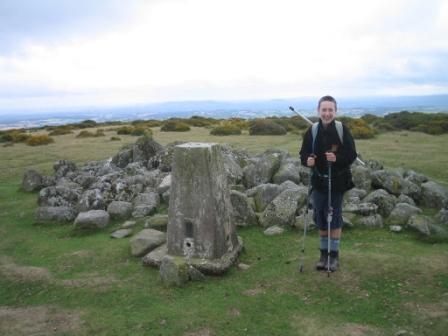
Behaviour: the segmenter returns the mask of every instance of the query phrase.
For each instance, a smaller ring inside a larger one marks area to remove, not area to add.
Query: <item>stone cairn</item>
[[[182,283],[187,279],[203,279],[203,274],[220,274],[225,271],[227,264],[232,264],[242,246],[235,233],[233,226],[261,226],[268,235],[281,233],[285,227],[303,228],[309,170],[301,165],[299,159],[282,150],[271,149],[253,157],[243,150],[237,150],[227,145],[173,143],[164,147],[150,138],[141,138],[133,145],[126,147],[109,160],[89,162],[79,168],[71,161],[63,160],[54,163],[54,176],[43,176],[32,170],[25,173],[21,187],[28,191],[39,191],[35,220],[39,222],[73,222],[76,229],[107,227],[111,218],[124,222],[111,236],[118,238],[130,236],[131,254],[142,259],[144,265],[160,267],[165,259],[167,274],[173,274],[176,283]],[[366,166],[352,165],[352,171],[355,187],[345,194],[343,213],[345,225],[349,227],[389,227],[391,231],[414,230],[425,236],[446,239],[448,230],[448,191],[443,186],[412,170],[400,169],[385,169],[378,161],[368,160]],[[438,213],[432,217],[423,215],[420,206],[438,209]],[[169,206],[169,215],[157,214],[158,208]],[[204,267],[198,265],[203,259],[208,261]],[[208,185],[202,180],[202,176],[213,183]]]

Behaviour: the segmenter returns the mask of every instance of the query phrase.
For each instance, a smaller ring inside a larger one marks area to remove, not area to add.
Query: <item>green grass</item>
[[[116,153],[124,144],[135,142],[135,137],[123,135],[120,142],[110,142],[108,138],[76,139],[76,133],[55,137],[56,142],[41,149],[20,144],[0,149],[0,256],[17,266],[33,266],[48,270],[51,280],[30,277],[19,280],[0,272],[0,307],[24,307],[47,306],[79,312],[84,322],[73,335],[181,335],[187,332],[205,335],[207,330],[217,335],[393,335],[399,330],[411,331],[416,335],[444,335],[448,324],[448,244],[429,244],[410,232],[394,234],[385,230],[347,229],[342,240],[342,270],[329,277],[312,269],[317,256],[317,234],[313,231],[308,238],[304,273],[297,273],[301,233],[291,229],[281,236],[265,237],[260,228],[238,229],[245,242],[245,250],[239,260],[251,266],[246,272],[233,268],[223,277],[208,277],[205,283],[190,283],[184,288],[165,288],[159,283],[157,270],[143,267],[139,259],[131,257],[128,239],[112,240],[108,234],[120,224],[115,222],[105,230],[83,234],[74,232],[71,225],[34,225],[33,214],[36,207],[37,194],[18,191],[24,170],[30,168],[49,173],[55,160],[70,159],[80,164],[86,161],[104,159]],[[446,169],[448,157],[445,143],[448,136],[433,136],[416,133],[390,133],[373,140],[357,141],[358,148],[365,158],[379,159],[391,167],[410,167],[446,184],[448,180]],[[227,142],[257,153],[273,147],[282,148],[296,155],[299,144],[297,135],[275,136],[211,136],[206,128],[196,128],[184,133],[161,132],[154,128],[154,138],[164,145],[175,140],[194,141]],[[97,283],[92,286],[75,283],[83,278]],[[428,155],[433,157],[430,165],[424,160]],[[0,334],[3,321],[0,312]]]

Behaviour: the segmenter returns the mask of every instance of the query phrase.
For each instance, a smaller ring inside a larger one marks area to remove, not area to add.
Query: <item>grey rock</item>
[[[73,181],[81,186],[86,189],[87,188],[88,188],[94,183],[95,183],[97,177],[94,175],[87,173],[85,174],[80,174],[73,179]]]
[[[397,233],[402,231],[402,226],[398,225],[393,225],[389,226],[390,231],[395,232]]]
[[[38,223],[50,221],[67,222],[71,222],[75,218],[77,214],[74,208],[65,206],[53,207],[44,206],[42,207],[38,207],[35,212],[35,219]]]
[[[120,227],[120,228],[125,229],[131,228],[135,226],[137,223],[136,221],[128,220],[129,221],[125,221]]]
[[[243,271],[245,271],[249,269],[250,267],[250,265],[243,263],[238,263],[237,268]]]
[[[205,281],[206,279],[205,275],[198,270],[198,269],[190,265],[189,264],[188,272],[188,276],[190,281]]]
[[[90,190],[86,190],[80,197],[78,203],[78,209],[80,212],[84,212],[90,210],[95,210],[102,209],[104,210],[106,206],[105,201],[101,192],[99,189],[92,189]]]
[[[252,195],[255,203],[255,210],[259,212],[264,210],[269,203],[282,192],[282,188],[276,184],[262,184],[250,190],[246,194],[250,197]]]
[[[415,206],[415,201],[410,197],[406,195],[402,194],[400,194],[397,201],[399,202],[397,203],[405,203]]]
[[[164,193],[170,189],[171,185],[171,174],[165,176],[162,181],[157,188],[157,192],[162,195]]]
[[[224,160],[224,168],[227,178],[229,184],[237,184],[242,182],[243,177],[243,170],[238,162],[238,158],[235,154],[233,150],[227,145],[222,145],[221,147]]]
[[[303,230],[305,226],[305,221],[307,226],[307,231],[310,231],[316,229],[316,227],[315,223],[313,219],[313,210],[310,209],[307,216],[305,212],[300,215],[295,217],[294,227],[298,228],[299,230]]]
[[[434,223],[434,222],[430,217],[418,214],[410,217],[408,221],[407,226],[417,231],[426,236],[433,236],[431,237],[438,236],[448,238],[448,231],[443,227]]]
[[[29,192],[36,191],[40,190],[43,186],[43,179],[41,175],[37,172],[34,170],[27,170],[23,177],[21,188],[25,191]]]
[[[139,218],[152,215],[156,210],[160,203],[160,198],[158,193],[152,192],[147,193],[143,193],[138,195],[134,200],[134,209],[132,213],[132,217]]]
[[[132,234],[132,230],[130,229],[120,229],[118,230],[113,232],[111,235],[112,238],[120,239],[123,238],[130,236]]]
[[[148,219],[146,222],[145,227],[155,228],[162,229],[166,229],[169,219],[168,220],[168,215],[158,214],[156,214]]]
[[[116,165],[117,167],[124,168],[131,162],[132,162],[133,156],[133,152],[132,148],[125,148],[116,154],[112,159],[112,163]]]
[[[69,173],[71,172],[75,172],[77,169],[76,164],[71,161],[67,160],[59,160],[53,165],[54,173],[55,178],[57,179],[61,178],[65,176]]]
[[[260,156],[254,158],[252,163],[248,164],[243,170],[243,182],[246,188],[252,188],[256,186],[261,184],[270,183],[274,175],[280,167],[281,153],[265,153]]]
[[[89,210],[91,211],[83,212],[79,213],[74,222],[74,228],[102,228],[106,227],[109,222],[109,215],[106,211],[102,210]]]
[[[420,186],[423,182],[424,183],[428,181],[428,178],[425,176],[421,174],[415,172],[415,171],[410,170],[406,172],[405,172],[404,176],[406,180],[407,180],[415,184]]]
[[[448,193],[447,189],[435,182],[430,181],[422,184],[421,186],[422,188],[421,203],[427,207],[436,208],[440,209],[448,206]]]
[[[160,277],[161,281],[165,286],[172,287],[176,287],[185,285],[189,279],[189,266],[185,260],[180,257],[176,257],[168,255],[165,255],[162,259],[160,267]]]
[[[142,259],[142,263],[146,266],[159,267],[164,256],[168,254],[168,249],[166,244],[161,245],[145,255]]]
[[[376,215],[372,215],[365,217],[363,217],[359,218],[357,224],[361,226],[374,227],[379,227],[379,228],[383,227],[383,221],[382,217],[378,214],[374,214]]]
[[[358,214],[363,216],[367,216],[372,215],[377,213],[378,207],[376,204],[367,202],[366,202],[356,204],[350,203],[346,204],[343,208],[343,212]]]
[[[302,187],[295,189],[288,189],[279,194],[265,209],[259,219],[260,226],[267,227],[275,225],[290,226],[294,225],[296,211],[305,205],[308,191],[306,187]]]
[[[286,181],[291,181],[297,184],[299,184],[301,180],[300,177],[300,169],[301,163],[299,159],[293,158],[287,158],[286,160],[282,160],[280,166],[278,170],[273,177],[273,183],[280,184]]]
[[[268,236],[278,235],[283,233],[284,232],[284,228],[279,226],[272,226],[268,228],[263,232],[263,233]]]
[[[249,226],[258,224],[257,218],[253,209],[249,202],[248,198],[245,194],[231,189],[230,194],[230,198],[232,205],[233,210],[232,215],[234,222],[237,226]]]
[[[375,187],[387,190],[390,193],[398,196],[402,193],[411,197],[414,199],[418,199],[420,197],[421,189],[419,186],[403,178],[399,172],[395,171],[380,170],[372,173],[372,185]]]
[[[80,189],[73,189],[64,185],[55,185],[57,186],[52,186],[41,189],[39,193],[38,200],[38,204],[41,206],[72,206],[77,203],[80,196]]]
[[[389,194],[385,189],[379,189],[372,192],[365,197],[362,201],[365,203],[375,203],[378,207],[378,212],[384,217],[388,217],[397,202],[397,200],[395,196]]]
[[[435,221],[436,220],[438,224],[444,225],[448,225],[448,209],[441,209],[437,214],[435,217]]]
[[[109,205],[108,204],[107,211],[111,217],[111,218],[118,219],[126,219],[130,217],[132,213],[133,207],[132,203],[123,201],[113,201]]]
[[[166,242],[166,234],[160,231],[152,229],[144,229],[135,235],[130,239],[131,249],[131,254],[134,256],[141,256],[151,251],[162,244]]]
[[[383,164],[376,160],[366,160],[365,163],[367,168],[371,170],[372,171],[382,170],[383,168]]]
[[[352,228],[356,225],[354,225],[354,221],[357,218],[355,214],[347,214],[343,215],[343,224],[344,228]]]
[[[347,198],[351,198],[356,197],[360,199],[362,199],[367,195],[367,191],[364,189],[353,188],[348,191],[347,191],[345,195]]]
[[[355,166],[353,167],[352,168],[352,178],[356,188],[358,189],[362,189],[368,191],[371,189],[371,185],[372,181],[371,172],[369,169],[363,166]]]
[[[133,162],[138,162],[138,161],[146,163],[147,167],[151,169],[152,168],[156,168],[160,163],[160,156],[163,152],[163,147],[158,143],[151,138],[145,137],[140,137],[133,146]]]
[[[397,203],[389,216],[387,221],[389,225],[405,225],[408,221],[411,216],[415,214],[418,214],[422,212],[419,208],[406,203]]]

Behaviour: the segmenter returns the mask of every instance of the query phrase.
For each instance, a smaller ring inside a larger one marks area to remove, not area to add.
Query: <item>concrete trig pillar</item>
[[[167,240],[168,254],[175,256],[182,256],[188,258],[219,259],[224,255],[241,248],[236,233],[234,224],[231,219],[232,209],[229,190],[220,145],[213,143],[190,143],[175,146],[172,165],[172,181],[169,205],[169,222],[167,230]]]

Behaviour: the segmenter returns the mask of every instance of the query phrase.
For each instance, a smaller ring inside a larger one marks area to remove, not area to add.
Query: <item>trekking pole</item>
[[[299,271],[301,274],[304,270],[305,249],[305,243],[307,231],[308,221],[309,203],[311,187],[311,174],[310,172],[308,184],[308,189],[306,201],[306,208],[304,216],[304,225],[303,236],[301,253],[301,257],[299,265]]]
[[[299,116],[308,123],[308,124],[313,125],[313,122],[305,116],[301,114],[296,111],[295,111],[294,107],[290,106],[289,105],[289,109],[297,115]],[[363,165],[364,166],[366,165],[362,160],[357,157],[356,158],[357,162]]]
[[[327,250],[328,254],[327,259],[327,274],[329,278],[331,273],[330,268],[330,249],[331,233],[330,235],[331,229],[331,223],[333,216],[333,209],[331,199],[331,178],[332,166],[330,161],[328,161],[328,204],[327,223],[327,227],[328,239]]]

